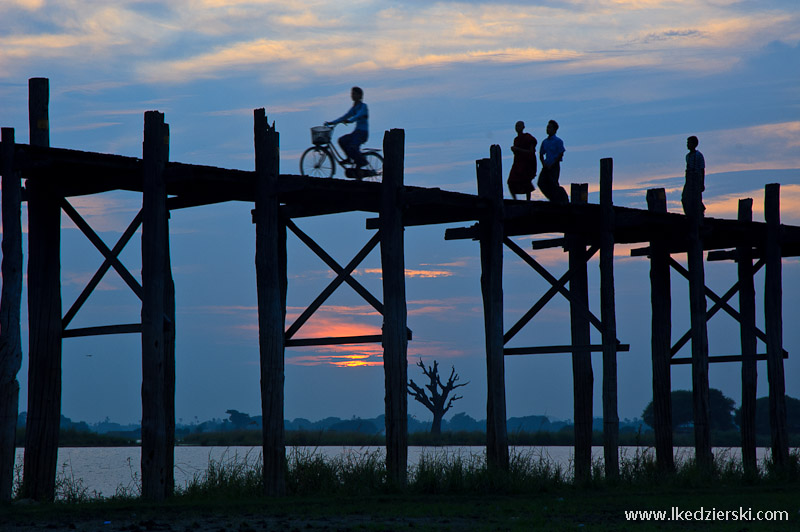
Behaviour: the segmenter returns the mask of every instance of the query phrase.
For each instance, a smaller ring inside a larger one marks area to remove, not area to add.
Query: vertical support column
[[[502,287],[504,230],[500,147],[494,144],[490,150],[490,158],[477,161],[478,195],[489,205],[487,210],[480,218],[481,289],[483,297],[487,367],[487,464],[490,468],[507,471],[509,467],[505,388],[503,325],[503,291]]]
[[[28,400],[23,479],[23,495],[37,500],[53,500],[55,493],[55,482],[61,409],[61,371],[62,349],[60,262],[60,194],[50,182],[50,176],[31,179],[27,182],[28,200],[28,241],[29,249],[28,272],[29,340]],[[49,81],[44,78],[31,78],[29,82],[29,120],[31,145],[49,147],[49,121],[48,117]]]
[[[383,334],[385,387],[386,456],[388,473],[391,480],[401,485],[407,483],[407,456],[408,452],[407,425],[407,310],[405,286],[403,205],[404,169],[404,129],[393,129],[385,133],[384,140],[385,165],[381,190],[380,221],[381,240],[380,248],[383,282],[384,309]]]
[[[607,478],[616,478],[619,474],[619,431],[617,375],[617,334],[615,304],[614,271],[614,239],[615,217],[613,206],[613,159],[605,158],[600,161],[600,189],[601,221],[600,262],[601,307],[603,358],[603,405],[605,474]]]
[[[278,181],[279,173],[279,135],[275,128],[269,126],[264,108],[254,110],[254,128],[256,183],[255,214],[256,234],[256,264],[261,381],[263,454],[263,474],[265,493],[271,496],[280,496],[286,493],[286,463],[284,417],[284,363],[285,347],[284,338],[286,299],[286,240],[279,213]]]
[[[704,254],[701,230],[703,223],[702,184],[695,174],[687,172],[686,195],[684,199],[684,209],[688,222],[688,246],[689,294],[691,321],[693,404],[696,461],[702,470],[709,471],[712,464],[712,454],[710,440],[709,407],[709,382],[707,316],[707,305],[705,293],[704,268]]]
[[[655,445],[657,466],[660,471],[674,471],[672,418],[671,397],[671,293],[669,251],[664,242],[656,236],[650,242],[650,257],[651,307],[652,308],[651,327],[652,375]],[[647,203],[649,212],[667,213],[666,192],[661,188],[647,190]]]
[[[767,368],[769,387],[769,404],[773,463],[779,467],[788,465],[788,438],[786,422],[785,389],[782,336],[782,284],[780,204],[780,184],[768,184],[765,189],[765,220],[767,224],[765,289],[765,324],[767,340]]]
[[[593,414],[593,375],[591,353],[587,347],[591,344],[590,331],[590,321],[585,309],[589,309],[586,245],[585,237],[575,234],[567,234],[569,258],[569,268],[571,275],[569,283],[571,299],[570,308],[571,339],[573,348],[572,357],[574,409],[574,450],[575,480],[581,482],[591,479],[591,457]],[[570,196],[572,204],[586,204],[588,200],[588,184],[578,184],[572,183]]]
[[[14,170],[15,132],[13,128],[2,128],[2,151],[0,151],[0,173],[2,180],[2,292],[0,298],[0,504],[11,500],[14,472],[16,432],[19,404],[19,384],[17,377],[22,362],[20,313],[23,275],[22,233],[21,224],[21,180]]]
[[[742,460],[745,471],[749,474],[757,474],[756,439],[756,426],[757,365],[756,361],[757,349],[755,296],[752,245],[748,242],[737,248],[737,262],[739,293],[740,331],[742,355],[742,367],[741,371],[742,385],[741,424]],[[738,205],[738,221],[743,222],[752,222],[753,199],[741,199]]]
[[[174,493],[174,458],[175,436],[175,347],[176,335],[175,286],[171,271],[169,235],[167,230],[165,245],[165,256],[166,260],[165,273],[165,293],[164,342],[165,348],[164,359],[165,363],[164,384],[164,398],[166,445],[167,449],[165,471],[166,475],[165,490],[168,495]],[[166,216],[170,216],[168,211]]]
[[[145,112],[143,153],[142,256],[142,447],[141,451],[142,497],[153,500],[163,500],[171,494],[174,473],[170,467],[174,464],[173,449],[169,444],[174,441],[174,426],[170,427],[169,417],[174,417],[174,405],[166,405],[170,400],[174,400],[174,379],[174,361],[168,358],[174,355],[174,347],[168,345],[172,325],[166,319],[170,305],[169,291],[172,283],[168,268],[168,219],[165,169],[169,154],[169,127],[164,121],[164,115],[156,111]]]

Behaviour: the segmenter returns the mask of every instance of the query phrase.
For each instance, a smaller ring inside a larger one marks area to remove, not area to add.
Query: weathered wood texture
[[[55,493],[55,480],[57,465],[58,437],[61,409],[61,369],[62,347],[60,261],[60,196],[49,182],[30,179],[27,184],[28,214],[28,258],[29,363],[27,416],[22,495],[37,500],[53,500]],[[29,114],[31,145],[49,147],[48,105],[49,84],[46,79],[34,78],[29,81]]]
[[[650,247],[651,316],[651,338],[652,374],[655,444],[657,466],[662,471],[674,471],[671,392],[671,293],[669,254],[664,242],[655,233],[651,238]],[[666,195],[664,189],[652,189],[647,191],[648,211],[660,213],[667,213]]]
[[[284,423],[284,356],[285,352],[284,337],[286,306],[286,236],[285,227],[280,218],[277,182],[279,171],[279,135],[274,126],[270,127],[263,107],[254,111],[254,132],[256,179],[255,219],[256,231],[256,252],[255,256],[258,308],[259,340],[261,375],[263,477],[265,493],[271,496],[283,496],[286,492],[286,457]]]
[[[407,482],[408,429],[407,424],[407,347],[408,343],[407,328],[407,312],[405,283],[403,214],[404,192],[404,130],[392,129],[384,134],[384,147],[385,160],[380,208],[381,232],[380,250],[383,288],[383,336],[385,388],[386,460],[389,479],[402,485]]]
[[[745,471],[751,474],[757,473],[756,443],[756,427],[757,363],[756,311],[752,246],[744,243],[737,250],[737,265],[739,292],[740,333],[742,356],[741,376],[742,380],[741,423],[742,460]],[[752,211],[753,199],[741,199],[738,205],[738,220],[744,222],[752,222],[753,215]]]
[[[692,174],[687,172],[686,195],[684,201],[684,209],[689,223],[688,238],[688,251],[689,291],[692,349],[692,375],[694,428],[696,460],[701,469],[709,471],[712,464],[712,455],[710,439],[709,408],[708,343],[707,320],[707,305],[705,291],[704,260],[703,244],[701,234],[701,228],[704,222],[701,184]]]
[[[142,441],[141,447],[142,497],[161,501],[170,495],[173,482],[174,448],[170,445],[174,440],[174,403],[168,406],[167,402],[174,401],[174,358],[174,347],[168,347],[171,326],[166,319],[170,305],[169,293],[172,283],[168,269],[168,218],[164,169],[169,156],[169,127],[164,121],[164,115],[156,111],[145,112],[143,152],[142,245]]]
[[[786,422],[785,389],[782,335],[782,278],[781,249],[782,227],[780,223],[780,184],[768,184],[765,189],[765,220],[767,224],[765,285],[764,293],[765,303],[764,309],[767,351],[767,370],[769,386],[769,402],[772,449],[772,460],[779,467],[788,465],[789,456],[788,449],[788,436]]]
[[[580,234],[566,234],[569,257],[569,268],[571,275],[569,283],[571,336],[573,348],[572,361],[574,410],[574,464],[576,481],[585,482],[591,478],[591,460],[593,409],[593,387],[594,381],[591,357],[591,353],[586,347],[591,344],[590,331],[590,321],[586,311],[589,307],[586,238]],[[587,204],[588,199],[588,184],[576,184],[572,183],[570,198],[573,205]]]
[[[601,216],[600,261],[601,309],[603,358],[603,385],[602,389],[603,405],[605,474],[607,478],[615,478],[619,476],[619,427],[618,404],[617,359],[617,335],[614,278],[614,229],[615,221],[613,205],[613,161],[610,157],[600,160],[600,194]]]
[[[503,268],[503,240],[504,236],[503,221],[502,177],[500,147],[494,144],[490,150],[490,158],[477,161],[478,196],[487,202],[487,207],[480,219],[481,290],[483,299],[487,371],[487,461],[490,468],[508,471],[509,465],[505,388],[502,272]]]
[[[2,128],[2,152],[0,152],[0,173],[2,180],[2,293],[0,297],[0,504],[11,500],[13,484],[17,419],[18,415],[20,386],[17,377],[22,361],[21,336],[21,298],[23,279],[23,263],[21,217],[21,184],[19,176],[14,170],[14,155],[15,133],[13,128]]]

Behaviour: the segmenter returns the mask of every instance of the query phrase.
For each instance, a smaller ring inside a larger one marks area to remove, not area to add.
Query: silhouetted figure
[[[699,139],[695,136],[691,136],[687,138],[687,148],[689,151],[686,156],[685,185],[682,194],[682,203],[684,212],[688,214],[693,211],[691,202],[695,199],[700,202],[700,208],[699,212],[703,212],[705,208],[702,203],[702,193],[705,189],[704,184],[705,164],[704,157],[701,152],[696,149],[699,144]]]
[[[569,199],[566,190],[559,185],[560,169],[560,163],[563,157],[565,150],[563,142],[560,138],[555,135],[559,126],[556,121],[550,120],[547,125],[546,129],[548,137],[541,142],[540,149],[540,159],[542,166],[538,181],[539,190],[551,201],[555,203],[564,204],[568,203]]]
[[[360,150],[360,146],[368,140],[368,107],[363,101],[363,90],[358,86],[351,88],[351,97],[353,101],[353,105],[347,113],[340,117],[330,122],[325,122],[325,126],[341,123],[356,123],[355,129],[351,133],[341,136],[338,140],[339,144],[349,159],[353,161],[357,167],[356,172],[356,177],[360,177],[362,167],[368,164],[366,159]]]
[[[528,133],[524,132],[525,125],[523,121],[518,121],[515,125],[517,136],[514,140],[511,150],[514,154],[514,159],[507,182],[510,192],[515,200],[518,194],[524,194],[527,200],[531,200],[531,192],[535,189],[532,182],[536,175],[537,166],[536,159],[536,151],[537,139]]]

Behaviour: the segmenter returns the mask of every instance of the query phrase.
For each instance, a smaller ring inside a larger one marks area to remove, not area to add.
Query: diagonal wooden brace
[[[377,245],[380,241],[380,231],[376,232],[368,242],[350,262],[343,268],[315,242],[295,225],[291,220],[287,219],[286,226],[333,270],[338,275],[295,321],[286,331],[286,340],[290,339],[325,301],[342,283],[346,282],[381,314],[383,314],[383,304],[376,298],[362,285],[351,276],[352,272]]]
[[[105,260],[71,307],[64,316],[62,320],[62,328],[66,328],[107,272],[112,266],[138,297],[142,299],[142,287],[119,260],[118,256],[141,225],[142,215],[141,210],[135,217],[118,241],[114,248],[110,250],[94,231],[64,197],[62,204],[62,209],[103,255]]]

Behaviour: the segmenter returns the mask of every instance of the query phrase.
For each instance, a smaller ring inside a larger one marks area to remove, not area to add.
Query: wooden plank
[[[1,128],[2,146],[0,150],[0,167],[2,198],[2,294],[0,298],[0,504],[11,501],[13,489],[17,425],[20,387],[17,376],[21,367],[22,359],[21,336],[21,298],[23,282],[23,266],[21,212],[21,180],[14,169],[15,133],[14,128]]]
[[[168,212],[166,208],[166,190],[164,169],[169,156],[169,127],[164,121],[164,115],[156,111],[145,112],[144,123],[143,157],[142,234],[141,240],[142,254],[142,425],[141,463],[142,497],[152,500],[163,500],[170,495],[171,473],[168,469],[173,460],[168,456],[174,452],[169,445],[168,427],[167,386],[168,365],[165,331],[166,292],[168,288]]]
[[[740,427],[742,447],[742,460],[745,471],[750,475],[757,475],[756,438],[757,353],[755,289],[754,284],[753,248],[747,244],[737,248],[736,254],[739,291],[740,335],[742,354],[742,367],[741,371],[742,385],[741,416]],[[741,199],[738,204],[738,219],[743,222],[751,222],[753,217],[753,199]]]
[[[739,362],[745,361],[742,355],[714,355],[709,357],[709,363]],[[683,364],[691,364],[692,359],[688,357],[684,357],[682,358],[673,358],[670,363],[674,365]],[[759,361],[767,360],[767,353],[755,355],[754,360]],[[784,355],[784,359],[788,358],[788,355]]]
[[[286,458],[284,424],[284,334],[286,307],[285,297],[286,275],[285,254],[285,231],[280,230],[282,223],[279,217],[278,181],[279,169],[279,133],[268,124],[264,108],[254,110],[254,135],[256,178],[255,222],[256,226],[256,264],[260,360],[261,366],[262,434],[263,477],[265,493],[270,496],[280,496],[286,494]]]
[[[29,354],[28,397],[22,496],[38,500],[50,500],[54,499],[61,406],[61,366],[62,356],[61,323],[60,244],[60,197],[49,183],[32,180],[27,183],[28,199],[28,279]],[[29,118],[31,145],[49,147],[48,105],[49,81],[43,78],[29,79]]]
[[[780,184],[770,184],[765,187],[765,219],[769,229],[765,243],[766,259],[764,303],[767,355],[767,373],[769,385],[769,400],[772,459],[777,468],[789,466],[788,436],[786,422],[785,383],[783,360],[782,311],[782,283],[781,242],[782,227],[780,223]]]
[[[285,340],[285,347],[299,347],[316,346],[339,345],[375,343],[381,343],[384,337],[380,334],[375,335],[363,335],[355,336],[333,337],[308,338],[288,339]]]
[[[93,336],[117,334],[121,334],[142,333],[142,325],[137,323],[133,324],[125,324],[79,328],[69,329],[64,330],[62,334],[62,338],[71,338]]]
[[[500,147],[494,144],[490,150],[490,158],[477,161],[478,195],[490,206],[482,215],[480,222],[481,291],[483,301],[487,372],[487,463],[490,468],[505,471],[509,469],[509,458],[506,409],[504,358],[503,349],[503,295],[502,286],[503,264],[503,243],[504,233],[503,224],[502,177]]]
[[[404,259],[404,238],[402,202],[404,182],[404,130],[393,129],[385,133],[383,146],[385,157],[380,206],[380,245],[384,308],[383,332],[385,391],[386,464],[389,479],[403,486],[407,481],[408,433],[407,422],[407,313]]]
[[[709,408],[708,341],[706,312],[707,308],[705,286],[703,241],[700,228],[704,225],[701,182],[693,173],[687,172],[687,181],[682,200],[685,213],[689,222],[687,246],[689,283],[690,316],[692,336],[692,379],[695,451],[697,464],[704,473],[710,473],[713,462],[710,439]]]
[[[614,240],[615,218],[613,206],[613,159],[605,158],[600,161],[600,195],[601,215],[600,261],[601,317],[603,325],[602,334],[603,356],[603,382],[602,386],[603,410],[605,474],[607,478],[613,479],[619,477],[619,431],[617,365],[617,334],[614,279]]]
[[[505,348],[503,353],[507,356],[523,355],[546,354],[562,354],[578,352],[603,352],[603,344],[590,344],[588,345],[567,345],[545,346],[532,347],[510,348]],[[626,352],[630,351],[630,344],[618,344],[616,348],[616,352]]]
[[[574,416],[574,461],[575,479],[579,482],[587,482],[591,477],[591,458],[593,415],[593,372],[590,352],[579,347],[591,344],[590,332],[590,322],[584,310],[589,308],[586,239],[581,234],[566,234],[569,257],[569,268],[571,275],[569,284],[571,337],[574,348],[572,361]],[[587,202],[588,194],[588,184],[578,184],[572,183],[570,198],[572,203],[580,205]],[[601,321],[599,329],[603,329]]]
[[[655,444],[657,467],[662,471],[674,471],[671,395],[671,372],[670,367],[671,351],[671,298],[669,252],[657,233],[652,235],[649,248],[650,260],[651,304],[651,349]],[[665,189],[648,189],[647,194],[648,209],[652,212],[667,212]]]

